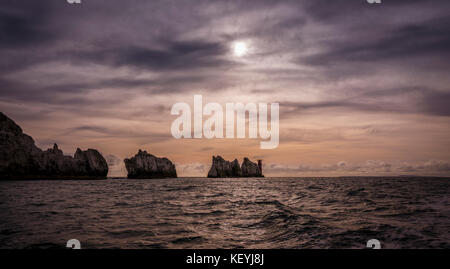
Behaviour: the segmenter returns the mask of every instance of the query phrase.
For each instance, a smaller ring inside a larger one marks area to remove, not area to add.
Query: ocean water
[[[450,248],[450,179],[393,177],[389,178],[250,178],[223,179],[189,178],[146,180],[112,179],[99,181],[0,181],[0,248],[64,248],[67,240],[74,238],[80,240],[82,248],[364,248],[368,239],[379,239],[383,248]]]

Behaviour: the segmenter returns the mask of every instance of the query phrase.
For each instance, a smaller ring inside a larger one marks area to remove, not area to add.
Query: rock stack
[[[246,156],[242,164],[242,176],[245,177],[263,177],[261,168],[258,164],[251,162]]]
[[[124,160],[125,164],[128,174],[128,178],[141,179],[169,178],[177,178],[177,175],[175,166],[169,159],[165,158],[159,158],[151,154],[146,151],[139,150],[137,154],[133,157],[129,159]]]
[[[213,156],[212,159],[212,164],[211,168],[208,173],[208,177],[213,178],[234,177],[241,177],[242,173],[241,168],[239,165],[239,163],[236,158],[233,162],[230,162],[225,160],[220,156]]]
[[[208,177],[211,178],[239,177],[264,177],[262,173],[262,162],[258,160],[258,164],[252,162],[247,158],[245,157],[241,167],[237,159],[232,162],[226,161],[220,156],[212,156],[212,165],[208,173]]]

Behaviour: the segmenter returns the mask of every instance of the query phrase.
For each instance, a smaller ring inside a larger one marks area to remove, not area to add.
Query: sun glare
[[[244,42],[234,42],[233,47],[233,52],[236,57],[241,57],[245,55],[247,53],[248,49],[247,44]]]

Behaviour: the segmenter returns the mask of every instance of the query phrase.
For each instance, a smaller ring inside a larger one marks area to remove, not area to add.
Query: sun
[[[246,43],[241,41],[236,41],[238,42],[234,42],[232,47],[234,55],[237,57],[241,57],[248,53],[248,47]]]

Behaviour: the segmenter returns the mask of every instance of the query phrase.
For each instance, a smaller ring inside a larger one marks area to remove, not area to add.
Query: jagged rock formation
[[[213,178],[234,177],[240,177],[241,175],[241,169],[239,165],[239,163],[236,159],[232,162],[227,161],[225,160],[220,156],[213,156],[212,159],[212,165],[208,173],[208,177]]]
[[[242,172],[241,168],[237,159],[236,159],[231,163],[232,175],[234,177],[240,177],[242,176]]]
[[[220,156],[212,156],[212,165],[208,173],[208,177],[211,178],[237,177],[263,177],[261,166],[260,162],[258,165],[252,162],[247,158],[244,158],[244,161],[241,168],[237,159],[232,162],[226,161]]]
[[[65,156],[55,143],[53,148],[43,151],[36,146],[34,140],[29,136],[23,133],[22,129],[12,120],[0,112],[0,178],[5,179],[32,179],[36,178],[49,179],[71,179],[82,178],[91,179],[106,178],[108,171],[108,167],[106,161],[100,153],[94,149],[90,149],[83,151],[78,148],[74,156]]]
[[[143,179],[166,178],[177,178],[177,175],[175,166],[169,159],[165,158],[159,158],[144,151],[140,150],[134,157],[124,160],[125,164],[128,174],[128,178]]]
[[[245,177],[263,177],[262,173],[261,162],[258,164],[251,162],[248,158],[244,158],[244,160],[242,164],[242,176]]]

